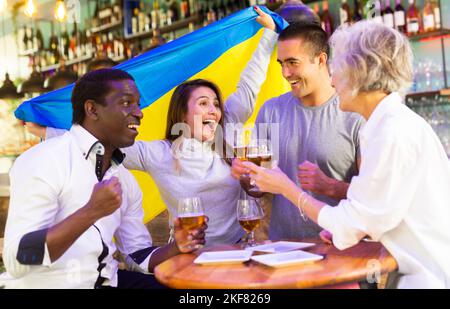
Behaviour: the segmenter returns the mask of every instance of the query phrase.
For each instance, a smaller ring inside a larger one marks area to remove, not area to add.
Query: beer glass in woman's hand
[[[238,158],[245,161],[249,161],[255,164],[255,165],[270,168],[272,156],[271,144],[269,140],[253,140],[246,148],[245,154],[245,158]],[[264,192],[261,192],[257,186],[251,183],[250,174],[243,174],[240,178],[240,182],[241,186],[246,192],[249,195],[256,198],[259,198],[263,196]]]
[[[178,216],[180,219],[181,227],[186,230],[191,230],[201,227],[205,222],[205,217],[204,210],[199,197],[192,197],[188,198],[184,198],[179,200],[178,207]]]

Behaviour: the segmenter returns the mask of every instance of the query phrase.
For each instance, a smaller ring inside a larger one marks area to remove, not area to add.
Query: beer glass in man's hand
[[[247,242],[246,246],[255,246],[254,231],[260,226],[262,218],[263,218],[264,214],[262,209],[256,200],[251,198],[249,199],[242,199],[238,200],[237,205],[237,218],[240,224],[247,234]]]
[[[178,204],[178,216],[181,222],[181,227],[185,230],[191,230],[201,227],[205,222],[205,217],[204,210],[199,197],[192,197],[188,198],[184,198],[180,200]]]
[[[271,145],[269,140],[253,140],[246,148],[245,154],[245,158],[238,158],[245,161],[249,161],[255,164],[255,165],[270,168],[272,158],[272,154]],[[245,190],[247,194],[253,197],[258,198],[262,197],[265,192],[261,192],[257,186],[251,183],[250,174],[243,174],[240,178],[240,183],[241,187]]]

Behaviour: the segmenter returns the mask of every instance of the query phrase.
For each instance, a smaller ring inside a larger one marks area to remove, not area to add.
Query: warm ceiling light
[[[4,11],[6,11],[7,7],[7,0],[0,0],[0,13]]]
[[[55,11],[54,16],[57,21],[62,22],[65,20],[66,16],[66,8],[63,0],[58,0],[55,7]]]
[[[36,6],[33,0],[27,0],[26,6],[24,12],[28,17],[33,17],[34,14],[36,14]]]

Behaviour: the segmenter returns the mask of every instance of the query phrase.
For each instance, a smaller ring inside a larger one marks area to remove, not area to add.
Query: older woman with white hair
[[[283,195],[296,205],[305,220],[309,217],[330,233],[330,239],[338,249],[345,249],[356,244],[367,235],[383,244],[398,262],[399,270],[395,280],[391,281],[393,287],[408,288],[450,288],[450,165],[446,154],[438,138],[426,121],[405,106],[401,95],[410,85],[413,73],[411,48],[407,39],[397,31],[373,22],[360,22],[347,28],[337,30],[330,40],[333,50],[332,68],[334,85],[340,97],[341,110],[359,113],[368,121],[360,133],[361,153],[362,162],[359,175],[352,178],[346,199],[341,201],[336,207],[331,207],[313,198],[294,183],[279,169],[264,169],[251,164],[246,165],[253,172],[252,177],[261,190]]]

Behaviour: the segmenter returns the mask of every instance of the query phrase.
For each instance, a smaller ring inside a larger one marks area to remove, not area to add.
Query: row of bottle
[[[132,8],[131,25],[129,25],[129,34],[145,33],[155,29],[159,29],[168,26],[177,21],[185,19],[191,16],[199,15],[200,20],[202,20],[203,26],[223,18],[243,8],[248,7],[249,3],[247,0],[215,0],[211,1],[183,0],[180,1],[172,0],[168,6],[165,2],[160,2],[155,0],[152,5],[147,5],[142,1]]]
[[[396,0],[396,5],[393,11],[390,5],[390,0],[386,0],[383,8],[379,0],[375,2],[375,12],[379,12],[381,13],[376,13],[371,17],[377,22],[382,23],[389,27],[394,28],[408,35],[414,35],[425,32],[429,32],[437,30],[441,28],[441,17],[440,8],[437,0],[430,1],[430,0],[425,1],[422,13],[417,7],[414,0],[409,0],[407,11],[403,6],[401,0]]]
[[[35,31],[33,28],[29,27],[24,27],[21,31],[20,37],[23,39],[18,43],[20,44],[19,49],[20,51],[25,52],[30,52],[39,50],[43,48],[44,46],[44,41],[42,33],[40,29],[38,27]]]
[[[266,0],[258,0],[260,1],[252,0],[213,0],[211,1],[198,2],[200,15],[203,20],[203,25],[207,25],[223,18],[235,12],[257,4],[264,5]]]
[[[117,0],[112,4],[102,1],[97,1],[93,17],[91,21],[91,26],[95,28],[104,25],[112,24],[123,21],[122,20],[123,15],[120,0]]]
[[[175,38],[175,32],[165,34],[165,39],[160,35],[158,29],[168,23],[152,25],[153,20],[167,20],[163,16],[170,16],[169,23],[195,14],[199,16],[200,25],[206,25],[246,7],[256,1],[239,0],[189,1],[181,1],[180,9],[175,15],[166,11],[161,15],[161,8],[158,1],[153,2],[154,8],[158,8],[159,14],[155,15],[155,9],[142,17],[141,11],[143,1],[138,4],[139,11],[133,10],[133,17],[137,17],[137,24],[132,28],[138,33],[152,31],[155,38],[150,41],[138,42],[131,42],[124,37],[123,31],[119,28],[105,29],[99,32],[98,27],[110,24],[119,19],[124,19],[120,7],[117,2],[111,7],[100,4],[96,10],[97,18],[92,18],[99,21],[92,24],[98,29],[79,30],[75,23],[71,31],[67,31],[65,24],[61,24],[57,36],[52,26],[50,38],[45,43],[41,30],[37,28],[25,27],[19,31],[19,35],[22,39],[19,49],[24,52],[29,50],[28,54],[34,56],[31,60],[33,64],[43,68],[57,64],[63,59],[69,61],[103,56],[118,60],[128,59],[152,47],[160,45],[166,40],[171,40]],[[189,31],[194,31],[193,27],[189,24]],[[256,4],[262,4],[263,0],[259,0]],[[170,3],[180,3],[174,0]],[[140,26],[143,20],[144,26]]]
[[[353,0],[353,9],[351,9],[347,0],[342,0],[339,10],[339,15],[340,25],[359,21],[363,19],[371,19],[377,22],[382,23],[389,27],[394,28],[401,32],[411,36],[417,34],[441,29],[441,14],[439,5],[437,0],[426,0],[421,12],[416,5],[415,0],[408,0],[407,10],[403,5],[403,0],[395,0],[395,6],[391,6],[392,0],[386,0],[382,1],[378,0],[372,1],[365,7],[362,6],[361,1]],[[322,11],[320,12],[319,2],[314,3],[312,7],[315,12],[320,16],[323,29],[330,34],[334,31],[334,24],[332,15],[329,10],[329,6],[328,1],[322,1]]]
[[[174,0],[168,5],[160,5],[159,1],[155,0],[152,5],[144,3],[144,1],[140,1],[137,6],[133,8],[131,20],[131,34],[146,32],[148,32],[152,29],[157,29],[170,25],[175,21],[189,17],[197,12],[196,6],[193,0],[182,0],[178,2]]]
[[[41,31],[38,28],[35,32],[30,28],[24,28],[22,43],[20,47],[22,51],[28,51],[36,57],[37,65],[44,67],[58,63],[62,58],[69,61],[84,58],[91,58],[97,56],[105,56],[112,59],[123,60],[132,56],[127,44],[120,32],[94,33],[93,35],[89,30],[83,31],[78,31],[75,25],[71,35],[65,30],[58,36],[52,34],[49,39],[48,45],[44,47],[44,42]]]

